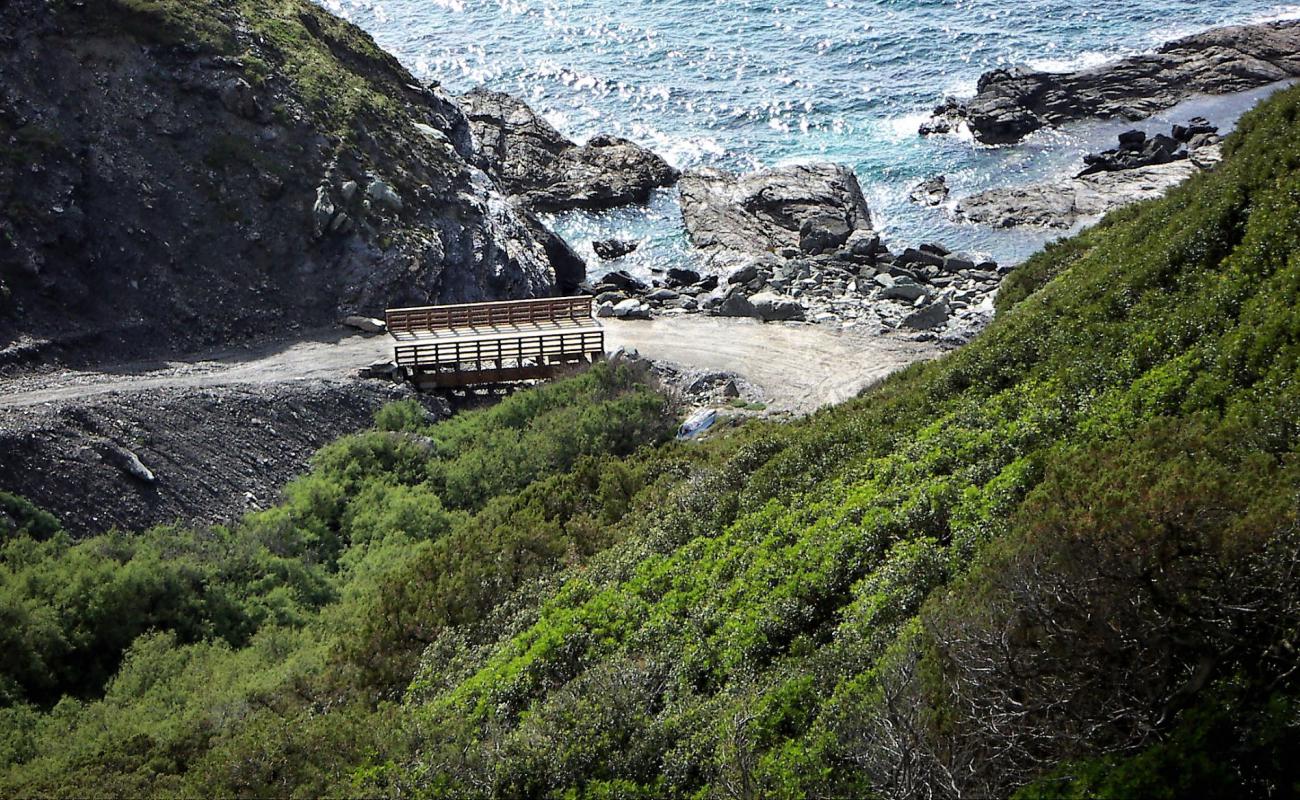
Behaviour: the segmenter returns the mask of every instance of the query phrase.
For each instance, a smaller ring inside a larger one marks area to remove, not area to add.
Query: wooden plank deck
[[[396,337],[412,334],[416,336],[469,329],[494,329],[499,328],[520,329],[532,326],[559,326],[592,320],[593,297],[585,296],[463,304],[410,308],[390,309],[385,313],[388,330]]]

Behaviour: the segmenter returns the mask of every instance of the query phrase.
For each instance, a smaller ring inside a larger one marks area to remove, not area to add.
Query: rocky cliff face
[[[197,348],[241,335],[325,323],[350,310],[374,314],[388,305],[545,295],[556,287],[551,258],[563,254],[529,214],[514,207],[477,166],[469,124],[458,106],[440,90],[421,85],[359,30],[303,0],[150,0],[12,0],[0,8],[0,365],[60,355],[69,360]]]

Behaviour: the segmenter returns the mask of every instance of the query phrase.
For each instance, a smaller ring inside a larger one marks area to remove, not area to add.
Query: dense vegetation
[[[331,445],[279,506],[229,529],[170,530],[68,543],[47,517],[9,497],[4,504],[2,794],[395,795],[441,797],[1122,797],[1286,796],[1300,793],[1299,540],[1300,459],[1300,89],[1288,90],[1245,116],[1222,165],[1156,202],[1133,207],[1028,262],[1007,287],[998,320],[976,342],[938,362],[909,369],[863,398],[792,425],[752,424],[695,447],[667,442],[663,403],[621,371],[603,369],[430,428],[411,405],[386,410],[378,430]]]

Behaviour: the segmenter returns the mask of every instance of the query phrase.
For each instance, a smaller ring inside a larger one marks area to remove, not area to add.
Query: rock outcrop
[[[994,263],[928,243],[893,255],[874,231],[867,203],[851,170],[835,163],[783,167],[741,176],[709,169],[685,174],[680,183],[683,219],[708,274],[676,266],[648,284],[623,271],[613,271],[586,289],[595,295],[599,316],[629,319],[697,313],[756,318],[768,322],[804,322],[835,325],[877,333],[898,330],[909,335],[954,344],[966,341],[992,317],[992,296],[1006,271]]]
[[[542,295],[553,292],[557,277],[535,227],[476,166],[469,122],[448,94],[418,82],[364,33],[306,0],[291,0],[250,15],[239,5],[76,3],[12,0],[0,9],[0,361],[60,357],[73,361],[189,350],[287,327],[323,325],[351,312],[375,316],[386,306]]]
[[[478,89],[457,98],[468,117],[481,153],[482,166],[504,189],[529,208],[544,211],[579,209],[599,210],[648,200],[653,189],[673,185],[680,173],[656,154],[626,139],[597,135],[581,146],[568,139],[520,99],[500,92]]]
[[[993,70],[980,77],[974,98],[947,101],[935,110],[935,119],[922,126],[922,133],[944,133],[959,121],[966,123],[978,141],[989,144],[1013,143],[1040,128],[1088,118],[1118,118],[1137,120],[1174,105],[1193,94],[1223,94],[1251,89],[1300,75],[1300,20],[1218,28],[1170,42],[1151,53],[1132,56],[1082,71],[1052,74],[1023,67]]]
[[[731,262],[771,254],[788,257],[821,255],[841,248],[856,231],[872,236],[869,209],[855,175],[847,166],[823,163],[794,165],[742,175],[710,169],[693,171],[683,176],[679,186],[684,223],[692,244],[711,259]]]
[[[993,188],[959,200],[953,207],[952,215],[959,220],[999,228],[1030,226],[1067,229],[1099,218],[1112,209],[1135,202],[1155,198],[1219,160],[1219,139],[1213,127],[1199,119],[1186,126],[1175,126],[1172,135],[1147,136],[1142,131],[1131,131],[1120,135],[1120,147],[1084,157],[1085,168],[1073,177],[1018,186]]]

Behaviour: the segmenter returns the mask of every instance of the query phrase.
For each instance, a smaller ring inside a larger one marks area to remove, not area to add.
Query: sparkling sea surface
[[[1144,123],[1084,123],[1059,131],[1040,131],[1014,147],[982,147],[961,136],[919,137],[915,128],[945,95],[972,95],[977,77],[990,68],[1015,64],[1058,70],[1098,63],[1217,25],[1300,16],[1300,6],[1248,0],[1014,0],[567,0],[320,0],[326,8],[362,26],[421,79],[436,79],[454,92],[484,85],[521,96],[565,134],[580,141],[601,131],[622,135],[647,145],[683,169],[704,164],[743,171],[795,161],[830,160],[851,164],[864,187],[876,224],[892,249],[931,240],[1005,261],[1018,261],[1060,232],[998,231],[948,221],[942,209],[917,207],[906,199],[910,187],[930,175],[946,174],[954,199],[985,188],[1040,179],[1077,170],[1083,153],[1113,146],[1115,133],[1133,126],[1157,131],[1197,113],[1228,126],[1265,91],[1231,98],[1196,99]],[[648,206],[598,214],[574,213],[548,218],[600,274],[604,268],[590,251],[590,240],[612,236],[640,240],[641,248],[616,265],[640,274],[690,261],[674,190],[666,190]]]

